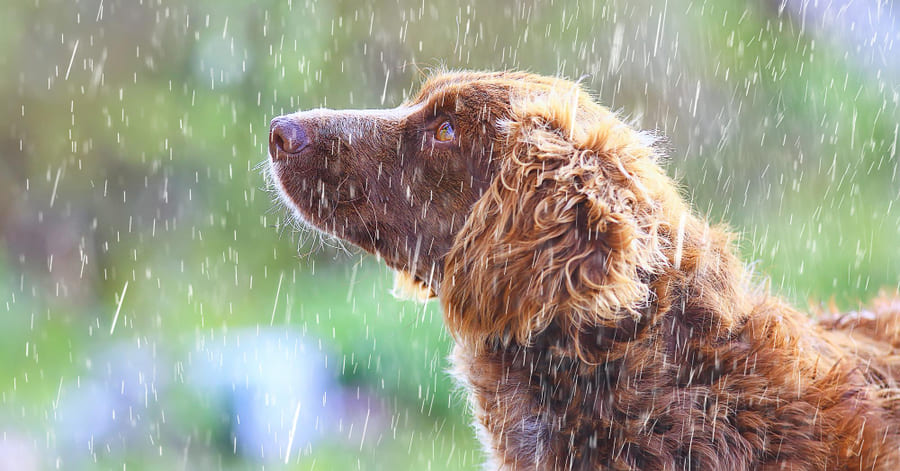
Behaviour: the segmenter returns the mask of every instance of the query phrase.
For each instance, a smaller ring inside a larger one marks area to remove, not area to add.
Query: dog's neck
[[[488,286],[457,283],[453,278],[446,279],[440,296],[451,332],[457,340],[482,348],[516,345],[527,346],[540,337],[544,342],[554,331],[570,340],[578,355],[590,362],[609,357],[611,344],[639,340],[646,327],[666,321],[671,329],[680,330],[711,340],[726,337],[747,317],[748,297],[765,296],[762,290],[754,289],[749,281],[750,276],[735,254],[731,234],[722,228],[712,228],[702,219],[689,214],[674,216],[660,231],[666,263],[654,273],[641,272],[642,282],[649,288],[646,297],[612,312],[597,312],[595,318],[586,318],[578,312],[566,312],[565,307],[571,305],[568,292],[562,288],[566,281],[542,278],[541,266],[535,266],[533,279],[513,281],[505,271],[508,267],[501,265],[492,266],[487,258],[470,262],[484,279],[493,281],[495,286]],[[553,319],[531,332],[525,340],[516,337],[514,329],[530,322],[528,318],[544,318],[549,314]],[[481,315],[493,319],[510,319],[510,326],[472,322],[473,309],[483,309],[487,305],[498,311]],[[535,289],[534,283],[545,283],[543,289]],[[486,293],[497,293],[485,301]],[[481,272],[495,270],[492,275]],[[454,276],[467,273],[459,270]]]
[[[663,231],[669,264],[644,282],[649,286],[648,300],[622,312],[615,323],[578,323],[565,312],[557,312],[552,321],[522,343],[511,336],[486,334],[479,339],[454,332],[457,341],[452,358],[456,375],[472,394],[472,403],[478,426],[492,439],[487,445],[498,469],[593,469],[600,463],[631,462],[646,458],[645,469],[663,469],[682,458],[677,452],[638,448],[624,442],[625,430],[638,436],[673,437],[670,443],[716,442],[715,427],[698,428],[696,438],[680,435],[687,423],[696,419],[682,401],[686,396],[672,392],[701,390],[726,375],[733,362],[719,363],[715,346],[724,345],[738,336],[750,316],[744,309],[754,303],[742,301],[748,292],[744,285],[744,272],[732,250],[728,233],[710,228],[701,220],[690,216],[682,226],[680,245],[674,232]],[[710,461],[700,469],[735,469],[727,462]],[[534,306],[533,300],[512,299],[511,306]],[[471,299],[458,292],[450,301],[465,302]],[[452,315],[466,311],[453,311],[444,299],[445,309]],[[566,303],[548,296],[546,302]],[[732,352],[739,358],[743,351]],[[748,348],[738,341],[738,348]]]

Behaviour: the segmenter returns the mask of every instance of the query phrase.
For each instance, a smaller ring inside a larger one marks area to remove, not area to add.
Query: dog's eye
[[[455,136],[455,132],[452,124],[448,121],[444,121],[440,125],[435,132],[435,138],[437,141],[446,142],[453,140]]]

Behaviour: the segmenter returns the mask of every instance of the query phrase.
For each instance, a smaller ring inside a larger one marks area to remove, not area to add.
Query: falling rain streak
[[[472,411],[447,369],[451,344],[438,303],[392,297],[393,275],[382,260],[315,229],[278,196],[278,182],[266,175],[271,118],[314,108],[390,109],[410,101],[425,78],[439,69],[523,70],[574,80],[665,152],[662,164],[696,212],[734,229],[742,258],[760,282],[801,308],[854,310],[881,291],[900,288],[900,179],[897,146],[900,123],[900,10],[884,0],[831,1],[633,0],[454,2],[391,0],[156,1],[86,0],[72,2],[7,0],[0,23],[0,273],[0,469],[210,469],[480,469],[486,457],[470,426]],[[386,204],[364,199],[372,185],[388,185],[402,193],[415,175],[393,176],[375,167],[366,181],[333,194],[311,182],[303,194],[324,196],[317,212],[355,218],[334,212],[340,195],[367,203],[367,212],[407,214],[414,204],[430,219],[447,215],[432,198],[401,197]],[[417,225],[406,240],[411,251],[422,254],[430,248]],[[677,227],[678,266],[693,262],[684,257],[685,220]],[[395,229],[382,224],[364,228],[375,239]],[[399,280],[396,292],[429,293]],[[444,223],[459,228],[466,222],[448,218]]]

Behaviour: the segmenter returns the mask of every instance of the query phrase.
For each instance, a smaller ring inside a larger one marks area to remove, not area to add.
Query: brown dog
[[[440,298],[448,327],[456,342],[452,359],[458,376],[468,389],[481,437],[490,456],[489,469],[741,470],[808,469],[900,469],[900,354],[900,303],[884,297],[873,310],[815,323],[756,285],[735,255],[730,233],[691,213],[674,185],[657,164],[658,154],[649,137],[628,127],[571,82],[521,73],[447,73],[428,79],[416,99],[388,111],[310,111],[274,118],[270,135],[271,172],[285,200],[311,225],[372,252]]]

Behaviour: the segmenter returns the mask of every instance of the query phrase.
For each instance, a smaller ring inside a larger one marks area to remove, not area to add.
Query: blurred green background
[[[482,457],[470,426],[465,400],[446,373],[449,344],[437,305],[393,300],[390,273],[379,262],[349,247],[285,226],[259,172],[266,159],[268,120],[279,114],[318,106],[367,108],[397,106],[414,91],[429,68],[520,69],[583,80],[596,97],[638,126],[667,136],[668,172],[679,179],[696,210],[739,231],[744,259],[779,292],[803,308],[831,303],[850,309],[900,282],[900,184],[897,159],[900,58],[896,3],[713,0],[580,2],[370,1],[5,0],[0,25],[0,371],[0,469],[423,469],[479,469]]]

